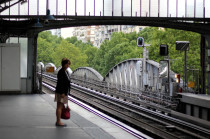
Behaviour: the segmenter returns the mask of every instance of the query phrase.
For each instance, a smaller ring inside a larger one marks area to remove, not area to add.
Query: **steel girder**
[[[17,1],[11,4],[10,5],[10,1],[14,1],[12,0],[0,0],[0,4],[3,4],[4,2],[4,6],[0,5],[0,13],[9,8],[21,2],[25,1],[27,0],[15,0]],[[8,5],[8,3],[9,3],[9,4]]]
[[[30,33],[28,32],[40,32],[46,30],[59,28],[70,27],[80,26],[101,25],[137,25],[148,26],[161,27],[177,29],[191,31],[203,34],[210,34],[210,19],[205,19],[205,21],[201,19],[183,19],[171,18],[167,18],[135,17],[99,17],[89,17],[79,16],[75,17],[69,16],[55,16],[55,18],[60,20],[57,20],[51,21],[47,24],[44,24],[44,20],[42,20],[44,16],[28,16],[30,17],[24,16],[19,16],[15,18],[17,18],[28,19],[26,20],[22,20],[18,21],[12,20],[3,20],[7,17],[3,16],[0,16],[0,32],[1,34],[22,35],[26,35]],[[41,23],[43,24],[43,28],[34,28],[32,27],[35,22],[36,24],[36,18],[39,18]]]

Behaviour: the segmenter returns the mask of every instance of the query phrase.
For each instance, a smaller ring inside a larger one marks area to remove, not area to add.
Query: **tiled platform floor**
[[[42,95],[0,95],[0,139],[94,139],[104,139],[121,138],[131,139],[136,137],[131,135],[119,128],[89,112],[85,110],[79,106],[71,102],[70,101],[71,113],[71,119],[63,122],[67,124],[67,127],[61,128],[55,126],[55,118],[56,120],[55,111],[56,104],[57,103],[53,102],[53,98],[49,95],[44,94]]]

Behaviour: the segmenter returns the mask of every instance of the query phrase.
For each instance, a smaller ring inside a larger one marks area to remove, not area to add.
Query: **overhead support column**
[[[37,35],[33,35],[29,37],[28,38],[28,62],[27,66],[28,70],[27,79],[27,92],[30,93],[37,93],[36,78],[36,65],[37,49],[37,39],[38,35],[36,34]]]
[[[206,93],[206,49],[205,40],[205,36],[201,35],[201,39],[200,52],[201,58],[200,56],[201,63],[200,61],[201,65],[201,92],[199,93],[204,94]]]
[[[208,63],[207,68],[207,94],[209,94],[210,96],[210,35],[205,35],[205,44],[208,51],[207,59]]]

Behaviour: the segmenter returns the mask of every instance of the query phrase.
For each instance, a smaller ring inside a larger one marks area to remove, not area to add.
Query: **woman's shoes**
[[[61,125],[56,122],[55,125],[59,127],[66,127],[68,125],[65,124]]]

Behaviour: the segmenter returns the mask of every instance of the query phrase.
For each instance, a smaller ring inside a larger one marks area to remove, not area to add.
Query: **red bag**
[[[65,107],[65,105],[62,110],[61,117],[63,119],[70,119],[70,110],[69,106]]]

